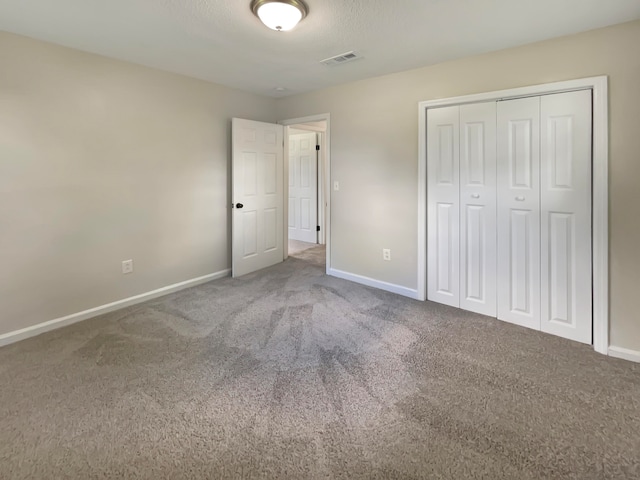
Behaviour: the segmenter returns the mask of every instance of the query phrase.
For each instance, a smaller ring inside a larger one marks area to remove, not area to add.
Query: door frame
[[[331,237],[330,232],[331,222],[330,220],[331,216],[330,173],[331,169],[330,136],[330,113],[322,113],[303,117],[288,119],[277,122],[285,127],[284,132],[284,158],[288,160],[288,144],[289,126],[312,122],[326,121],[326,130],[323,136],[321,133],[321,154],[324,146],[324,154],[320,155],[319,161],[321,165],[318,179],[322,178],[323,182],[322,187],[319,191],[319,201],[324,201],[324,208],[318,207],[318,219],[321,227],[320,238],[324,237],[326,248],[326,274],[329,275],[331,264]],[[289,161],[284,161],[284,198],[287,199],[289,194],[289,184],[288,180],[289,170]],[[284,238],[288,238],[288,201],[284,201],[284,209],[285,227]],[[288,245],[285,241],[284,250],[284,258],[288,258]],[[324,209],[324,214],[321,219],[321,213]]]
[[[418,270],[417,289],[420,300],[426,300],[427,209],[427,139],[426,134],[427,112],[429,108],[511,99],[580,90],[591,90],[593,103],[592,200],[592,270],[593,308],[593,347],[596,352],[607,355],[609,348],[609,289],[608,172],[609,157],[608,150],[608,79],[606,75],[496,91],[420,102],[419,106],[418,211]]]

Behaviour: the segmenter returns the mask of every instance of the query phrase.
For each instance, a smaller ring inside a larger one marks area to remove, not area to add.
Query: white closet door
[[[541,217],[541,327],[543,331],[588,344],[592,342],[592,307],[591,228],[591,91],[581,91],[544,96],[541,100]]]
[[[498,102],[497,110],[497,173],[498,268],[498,319],[540,330],[540,185],[539,181],[540,157],[539,145],[540,113],[540,97],[535,97]]]
[[[466,310],[496,317],[496,311],[496,102],[460,106],[460,267],[460,307]]]
[[[429,300],[457,307],[460,303],[459,286],[459,136],[459,106],[429,109],[427,113],[427,181],[428,197],[427,248],[428,274],[427,296]]]

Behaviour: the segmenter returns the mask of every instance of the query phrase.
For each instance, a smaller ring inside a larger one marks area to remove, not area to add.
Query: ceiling
[[[259,94],[278,97],[299,93],[370,77],[409,69],[615,24],[640,18],[640,0],[306,0],[310,14],[291,32],[278,32],[266,29],[250,11],[248,0],[0,0],[0,29],[78,49],[178,73]],[[364,58],[347,64],[328,66],[318,63],[325,58],[355,50]]]

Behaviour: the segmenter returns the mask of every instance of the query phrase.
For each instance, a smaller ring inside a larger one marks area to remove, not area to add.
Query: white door
[[[460,268],[460,307],[467,310],[496,317],[496,102],[460,106]]]
[[[580,342],[591,344],[592,338],[592,289],[591,240],[591,90],[577,91],[541,97],[541,236],[544,240],[541,245],[541,330]]]
[[[460,305],[459,279],[459,206],[459,126],[460,118],[458,106],[449,107],[429,109],[427,113],[427,193],[428,197],[427,226],[427,260],[428,264],[427,295],[429,300],[457,307]]]
[[[317,142],[316,133],[306,133],[302,134],[290,134],[289,142],[289,239],[297,240],[312,243],[317,243],[317,204],[318,200],[317,175],[317,152],[316,148]]]
[[[498,296],[497,311],[499,319],[540,330],[540,147],[540,97],[532,97],[498,102],[497,109],[497,242],[499,255],[497,265]]]
[[[234,118],[232,122],[232,199],[233,203],[232,218],[232,276],[237,277],[264,268],[283,261],[284,220],[283,215],[283,126],[279,125]]]

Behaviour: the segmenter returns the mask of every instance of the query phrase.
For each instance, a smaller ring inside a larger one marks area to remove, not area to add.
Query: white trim
[[[516,98],[587,89],[591,89],[597,86],[602,88],[602,81],[606,88],[607,76],[593,77],[528,86],[516,88],[448,98],[423,101],[418,104],[422,107],[431,108],[445,106],[511,99]]]
[[[282,207],[284,220],[283,225],[283,260],[287,260],[289,256],[288,246],[289,234],[289,165],[289,153],[290,131],[289,126],[283,126],[283,203]]]
[[[335,277],[351,281],[360,284],[397,294],[414,299],[419,300],[419,295],[417,290],[412,289],[402,286],[381,281],[367,277],[335,269],[330,269],[327,274]]]
[[[427,129],[426,114],[427,108],[423,101],[419,103],[419,121],[418,132],[419,139],[418,180],[418,203],[417,208],[418,216],[417,243],[418,247],[417,258],[417,284],[418,300],[425,301],[427,298],[427,287],[426,283],[427,269],[427,263],[426,259],[427,253],[427,176],[426,172],[427,166]]]
[[[25,328],[0,335],[0,347],[50,331],[117,310],[175,292],[211,281],[229,276],[231,272],[230,268],[218,272],[167,286],[148,292],[100,306]]]
[[[593,176],[592,225],[593,231],[592,235],[593,253],[592,265],[593,285],[593,344],[596,351],[603,354],[607,354],[609,345],[609,268],[608,187],[608,150],[608,80],[606,76],[592,78],[593,102]]]
[[[326,249],[326,274],[330,276],[331,262],[331,237],[330,233],[331,227],[331,157],[330,122],[330,113],[323,113],[319,114],[279,121],[284,127],[311,122],[326,121],[326,129],[324,137],[325,154],[324,158],[325,162],[325,169],[323,177],[325,181],[324,189],[325,209],[325,229],[324,234]],[[288,198],[288,162],[285,162],[285,198]],[[288,212],[288,202],[284,202],[285,224],[286,231],[288,234]],[[288,129],[285,128],[285,154],[288,154]],[[285,243],[285,259],[288,255],[287,246]],[[284,238],[288,238],[287,234]]]
[[[613,357],[622,359],[638,363],[640,363],[640,351],[633,350],[615,346],[610,346],[608,349],[608,354]]]
[[[303,124],[296,124],[294,125],[288,125],[298,130],[302,130],[307,131],[320,133],[325,132],[326,129],[322,127],[315,126]]]
[[[592,256],[593,274],[593,342],[594,350],[603,354],[612,354],[609,348],[609,274],[608,217],[608,83],[607,76],[593,77],[470,95],[419,102],[419,109],[418,208],[418,291],[421,297],[426,298],[426,233],[426,110],[430,108],[491,101],[587,89],[591,89],[593,93],[593,174],[592,238],[593,252]]]
[[[318,199],[319,203],[318,210],[319,220],[320,231],[318,237],[318,243],[326,246],[326,200],[325,202],[326,192],[324,187],[328,181],[325,177],[326,167],[326,157],[325,152],[326,148],[326,144],[325,140],[326,136],[326,130],[317,132],[317,136],[320,147],[318,158]]]

